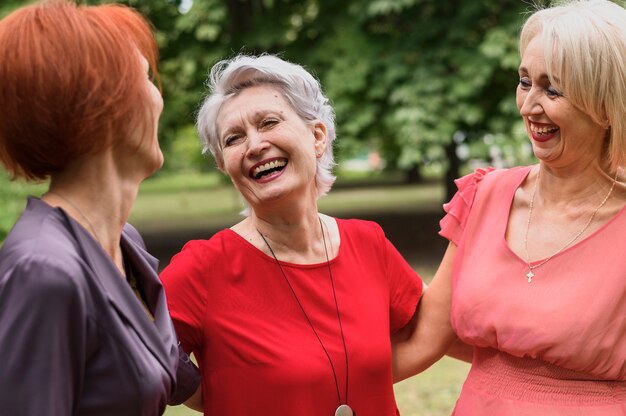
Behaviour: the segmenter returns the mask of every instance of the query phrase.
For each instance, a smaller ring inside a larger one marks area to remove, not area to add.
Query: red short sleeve
[[[184,350],[188,353],[199,350],[203,341],[202,330],[203,314],[206,309],[207,293],[207,286],[204,281],[206,278],[209,265],[203,255],[207,253],[204,247],[207,242],[203,241],[191,241],[185,245],[182,251],[174,256],[169,265],[159,274],[166,293],[168,307],[178,336]]]
[[[388,239],[384,238],[384,245],[386,264],[386,271],[389,282],[390,310],[390,331],[392,334],[398,331],[408,323],[414,314],[423,290],[423,282],[419,275],[415,272]]]

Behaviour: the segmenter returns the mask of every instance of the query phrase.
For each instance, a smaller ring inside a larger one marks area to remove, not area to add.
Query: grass
[[[402,416],[449,416],[460,393],[461,387],[469,369],[469,364],[448,357],[444,357],[425,372],[396,384],[394,388],[398,407]]]

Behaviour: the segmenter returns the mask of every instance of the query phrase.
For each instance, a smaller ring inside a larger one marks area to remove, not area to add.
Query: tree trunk
[[[404,172],[405,183],[410,184],[415,184],[420,183],[423,181],[423,177],[422,173],[418,164],[414,164],[406,170]]]

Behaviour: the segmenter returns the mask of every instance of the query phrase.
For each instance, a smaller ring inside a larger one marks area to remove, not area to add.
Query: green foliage
[[[342,2],[331,0],[265,0],[196,0],[186,14],[178,11],[179,2],[143,1],[132,2],[156,24],[162,49],[162,71],[167,107],[162,119],[162,141],[166,152],[178,153],[178,135],[188,136],[199,100],[204,93],[203,84],[207,71],[217,60],[241,52],[257,53],[273,52],[304,65],[319,77],[334,105],[337,114],[339,159],[353,155],[367,147],[381,150],[388,166],[406,169],[425,163],[445,164],[447,158],[444,148],[458,131],[475,143],[497,136],[505,138],[506,143],[525,140],[523,136],[514,135],[511,127],[518,116],[513,102],[518,60],[517,35],[526,5],[518,0],[486,0],[479,2],[437,2],[430,0],[353,0]],[[515,162],[520,152],[514,150],[506,159]],[[180,165],[167,163],[165,168],[180,169]],[[476,153],[487,146],[473,146]],[[206,164],[206,160],[194,159],[194,163]]]
[[[26,4],[32,3],[36,0],[3,0],[0,4],[0,18],[1,18],[8,14],[16,8]]]
[[[211,155],[203,155],[200,151],[200,147],[201,149],[194,125],[188,125],[179,128],[174,141],[170,143],[166,156],[165,171],[170,172],[183,172],[206,171],[213,167],[214,163]]]
[[[25,207],[27,195],[40,196],[46,189],[46,184],[31,184],[20,181],[10,181],[5,171],[0,169],[0,243],[3,241]]]
[[[449,155],[445,150],[455,134],[470,141],[477,157],[489,160],[489,154],[477,155],[482,149],[488,149],[492,137],[501,137],[507,159],[514,163],[528,154],[519,151],[526,137],[516,134],[515,126],[518,116],[514,101],[518,62],[517,35],[529,3],[518,0],[444,1],[422,0],[203,0],[125,0],[150,19],[154,25],[161,52],[160,66],[165,104],[160,127],[162,146],[166,154],[166,170],[209,168],[213,164],[204,158],[190,156],[201,148],[192,142],[194,115],[205,92],[204,83],[208,70],[216,61],[240,52],[257,53],[272,52],[304,65],[319,77],[337,112],[339,159],[362,152],[364,148],[380,150],[389,167],[406,169],[425,164],[445,165]],[[24,1],[14,0],[0,7],[0,15]],[[101,0],[86,0],[97,4]]]

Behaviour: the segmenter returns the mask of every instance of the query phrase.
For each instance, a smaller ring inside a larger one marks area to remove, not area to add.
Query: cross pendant
[[[533,276],[534,278],[534,272],[533,274],[532,270],[529,270],[529,271],[526,275],[528,279],[528,283],[531,283],[532,281]]]

